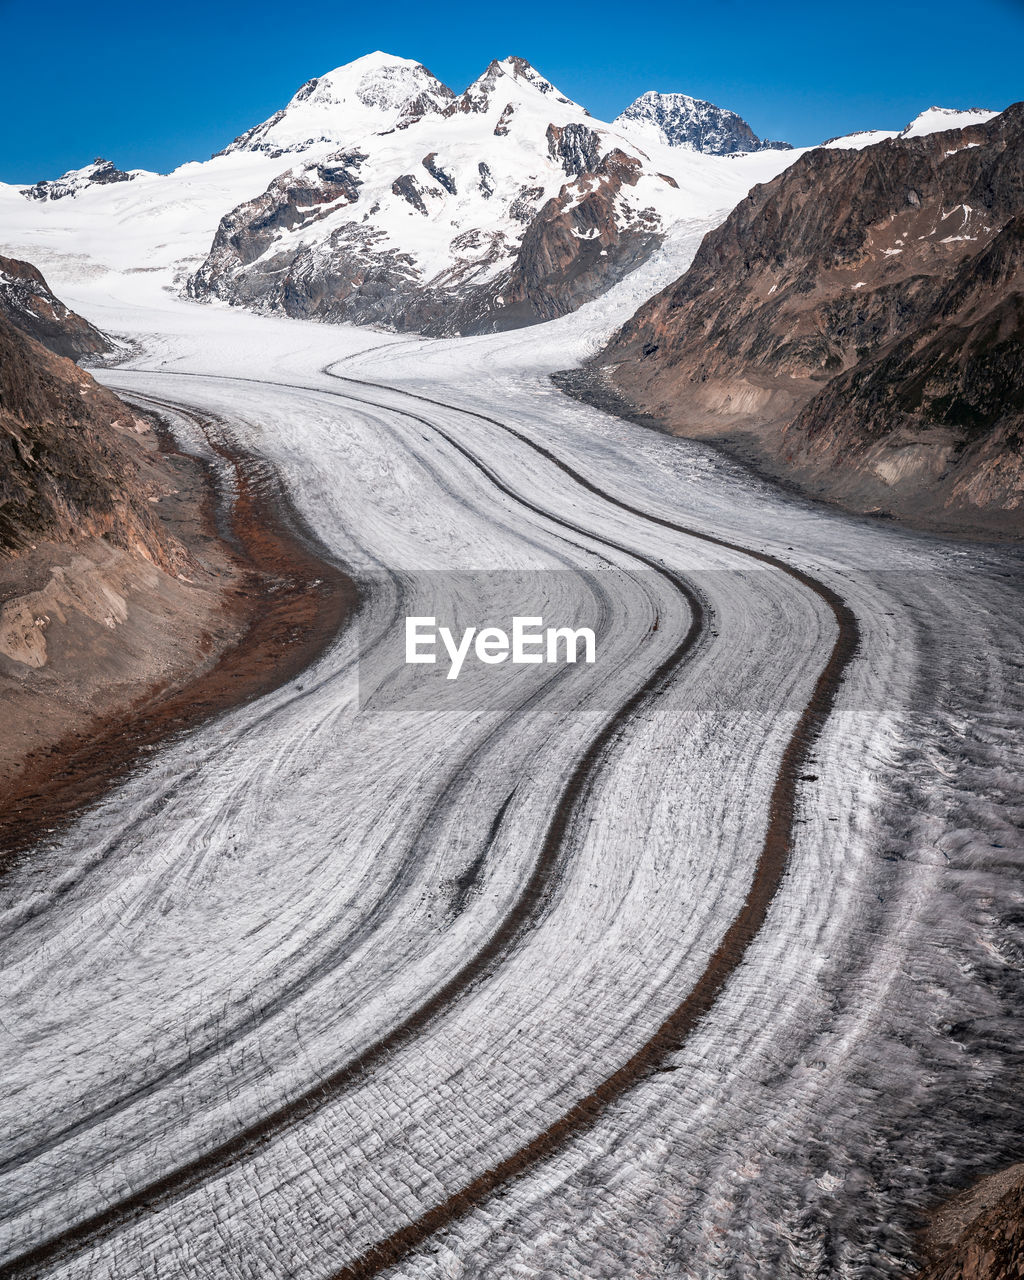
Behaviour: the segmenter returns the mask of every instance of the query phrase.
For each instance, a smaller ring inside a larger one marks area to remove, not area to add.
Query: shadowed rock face
[[[0,560],[41,541],[74,542],[99,536],[166,568],[177,559],[180,549],[162,533],[151,510],[148,491],[141,481],[131,436],[135,418],[128,408],[69,360],[55,355],[0,315]]]
[[[510,272],[476,315],[466,314],[462,324],[463,332],[499,331],[566,315],[605,291],[646,260],[663,239],[660,222],[653,210],[627,229],[620,227],[615,215],[616,200],[624,187],[636,186],[641,168],[637,160],[615,149],[596,163],[592,171],[582,169],[578,178],[540,209],[528,226]],[[585,163],[586,152],[575,148],[569,152],[571,163]]]
[[[547,130],[548,151],[552,158],[557,160],[569,176],[578,176],[585,172],[597,170],[601,162],[601,141],[597,132],[581,124],[571,123],[561,127],[550,125]]]
[[[330,161],[299,174],[287,171],[275,180],[264,194],[240,206],[221,219],[209,257],[194,279],[193,290],[197,296],[207,291],[220,266],[228,262],[244,267],[256,261],[274,242],[280,231],[301,228],[355,201],[360,187],[359,170],[366,156],[354,151],[332,157]]]
[[[0,255],[0,315],[57,354],[76,360],[88,355],[98,355],[112,350],[109,341],[98,329],[69,309],[52,293],[41,273],[32,264]]]
[[[931,520],[966,517],[1024,532],[1024,403],[1017,373],[1024,359],[1024,103],[986,123],[923,137],[886,141],[860,151],[819,149],[804,156],[773,182],[754,189],[718,230],[708,234],[687,274],[643,307],[613,340],[602,357],[620,391],[680,433],[737,439],[771,469],[805,482],[813,490],[867,510],[879,508]]]

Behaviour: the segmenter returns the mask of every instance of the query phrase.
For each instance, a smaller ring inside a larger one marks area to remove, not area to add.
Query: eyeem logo
[[[497,664],[510,660],[513,664],[576,663],[582,644],[585,664],[596,662],[596,643],[594,631],[589,628],[550,627],[543,630],[543,617],[513,616],[511,636],[499,627],[467,628],[457,643],[450,628],[437,626],[434,616],[408,616],[406,620],[405,664],[434,664],[437,660],[436,645],[439,636],[448,655],[449,662],[448,681],[457,679],[471,648],[481,663]]]

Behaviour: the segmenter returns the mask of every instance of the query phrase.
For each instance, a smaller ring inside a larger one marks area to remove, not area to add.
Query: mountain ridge
[[[159,272],[162,286],[201,301],[216,299],[255,311],[437,335],[495,331],[555,318],[599,296],[656,253],[672,228],[722,217],[755,184],[772,178],[801,154],[758,138],[740,118],[684,95],[654,95],[658,101],[715,111],[718,123],[696,136],[643,133],[641,121],[599,121],[518,55],[493,61],[457,96],[418,61],[377,52],[306,81],[282,109],[246,131],[208,161],[188,162],[167,176],[96,163],[34,188],[3,188],[4,214],[13,245],[36,243],[40,223],[85,239],[96,262],[108,269]],[[39,211],[23,215],[12,198]]]
[[[207,259],[187,283],[188,294],[306,318],[363,323],[436,335],[494,331],[553,318],[599,295],[650,256],[680,217],[706,215],[745,190],[744,174],[715,168],[722,158],[657,140],[640,143],[626,131],[595,119],[520,56],[495,60],[460,94],[454,95],[420,64],[375,54],[306,84],[284,110],[232,143],[230,151],[275,149],[290,138],[303,148],[313,134],[324,151],[302,156],[264,190],[223,216]],[[331,130],[324,127],[323,101],[337,109],[359,99],[351,120],[337,113]],[[376,92],[383,76],[389,92]]]
[[[687,274],[643,306],[610,343],[601,358],[616,386],[634,403],[680,433],[729,441],[772,471],[862,510],[886,510],[935,523],[955,519],[1006,530],[1024,527],[1024,406],[1014,373],[1024,362],[1024,102],[983,122],[947,131],[885,140],[861,149],[814,149],[764,187],[756,187],[703,242]]]

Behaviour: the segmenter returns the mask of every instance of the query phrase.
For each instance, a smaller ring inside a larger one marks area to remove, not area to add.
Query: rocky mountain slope
[[[72,311],[52,293],[43,276],[33,264],[0,255],[0,314],[22,331],[40,342],[54,353],[75,360],[88,355],[98,355],[112,350],[107,337],[87,321]]]
[[[935,1211],[924,1233],[924,1265],[917,1280],[1017,1280],[1024,1271],[1024,1165],[1019,1164],[986,1177]]]
[[[130,410],[86,372],[48,349],[0,314],[0,558],[22,551],[40,541],[73,542],[100,536],[157,564],[170,566],[179,551],[162,534],[149,502],[153,490],[140,479],[139,447],[131,441],[136,421]]]
[[[116,754],[127,714],[137,704],[157,708],[163,696],[211,666],[244,629],[248,608],[235,599],[241,574],[211,528],[208,477],[196,460],[168,452],[148,423],[78,366],[31,336],[42,326],[49,345],[76,351],[93,346],[103,336],[49,293],[40,274],[30,264],[3,259],[4,276],[30,301],[0,310],[0,703],[5,711],[0,743],[0,842],[25,804],[61,796],[63,788],[86,795]],[[87,754],[109,728],[114,740],[92,757]],[[88,756],[77,773],[75,761],[80,750]]]
[[[715,155],[723,155],[764,150],[793,150],[789,143],[759,139],[745,120],[731,111],[681,93],[661,93],[650,91],[640,96],[615,119],[613,125],[628,137],[641,145],[652,142]]]
[[[207,260],[188,282],[188,293],[289,315],[443,334],[512,328],[563,314],[605,291],[652,253],[674,222],[731,205],[755,174],[717,154],[731,149],[723,131],[673,147],[665,134],[640,145],[624,130],[595,120],[519,57],[495,62],[458,97],[417,63],[375,53],[303,86],[284,110],[236,140],[224,154],[254,153],[297,160],[258,194],[223,217]],[[309,157],[310,146],[331,149]]]
[[[861,509],[1024,531],[1024,399],[1018,375],[1024,361],[1024,107],[1019,103],[993,119],[938,133],[912,133],[862,148],[821,148],[806,154],[773,182],[755,189],[703,243],[688,273],[644,306],[602,356],[617,389],[680,432],[730,439],[771,469]]]

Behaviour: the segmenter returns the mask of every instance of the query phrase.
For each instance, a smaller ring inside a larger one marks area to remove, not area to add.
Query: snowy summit
[[[515,327],[566,313],[607,290],[648,258],[681,219],[707,216],[789,162],[779,157],[754,171],[723,161],[721,154],[764,147],[736,116],[706,105],[704,132],[685,141],[680,133],[648,136],[631,120],[602,124],[519,56],[494,61],[458,96],[417,63],[376,53],[311,81],[279,112],[235,141],[221,158],[256,153],[292,162],[262,193],[253,193],[222,219],[210,254],[189,283],[190,294],[308,318],[369,323],[430,333],[473,332]]]
[[[404,125],[428,113],[442,111],[456,95],[419,63],[376,51],[303,84],[284,109],[239,137],[220,154],[255,150],[273,156],[301,152],[322,143],[346,144],[362,134],[380,133]]]

